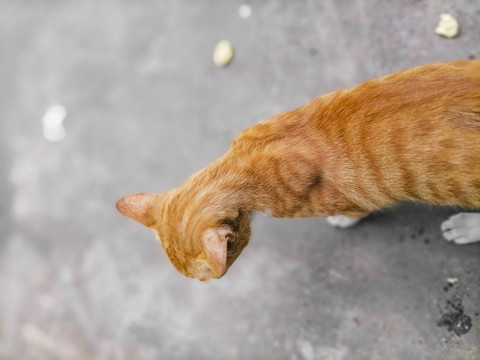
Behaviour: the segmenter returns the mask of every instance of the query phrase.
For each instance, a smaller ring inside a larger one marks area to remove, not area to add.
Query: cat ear
[[[229,226],[222,226],[208,229],[203,233],[202,243],[207,264],[214,274],[218,278],[224,275],[227,269],[227,253],[228,241],[233,238],[234,234]]]
[[[137,194],[129,195],[119,200],[116,204],[116,206],[119,212],[128,217],[148,227],[154,225],[156,221],[154,211],[155,210],[157,201],[155,201],[157,195],[150,194],[144,193],[139,193]]]

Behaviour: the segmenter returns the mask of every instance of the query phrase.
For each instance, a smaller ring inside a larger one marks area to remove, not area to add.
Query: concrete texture
[[[239,16],[240,1],[188,0],[103,1],[0,0],[0,196],[0,360],[21,359],[314,359],[331,360],[480,359],[480,244],[462,247],[443,242],[438,225],[455,210],[407,204],[373,215],[354,229],[343,231],[330,228],[323,219],[280,220],[258,215],[254,222],[252,242],[223,279],[202,283],[184,277],[173,269],[152,232],[118,215],[113,204],[120,196],[139,191],[160,192],[176,185],[223,153],[239,131],[275,113],[300,106],[317,95],[395,71],[425,63],[480,56],[480,3],[476,0],[440,1],[416,0],[388,1],[247,0],[253,12],[247,19]],[[62,104],[67,110],[64,141],[47,141],[42,134],[42,117],[53,104]],[[459,19],[462,33],[457,39],[442,39],[433,32],[441,12],[450,12]],[[219,39],[230,39],[237,53],[230,67],[214,68],[210,53]],[[454,317],[471,323],[471,329],[461,336],[438,324]],[[459,279],[449,286],[447,278]]]

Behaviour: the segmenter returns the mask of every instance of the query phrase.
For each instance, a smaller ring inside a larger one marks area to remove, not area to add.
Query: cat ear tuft
[[[119,200],[116,204],[118,211],[124,215],[148,227],[154,225],[156,221],[154,216],[155,202],[155,195],[151,194],[143,193],[136,194],[130,195]]]
[[[227,269],[227,253],[228,241],[234,236],[230,226],[219,226],[221,227],[211,228],[206,230],[203,235],[202,241],[207,264],[216,277],[219,278],[224,275]]]

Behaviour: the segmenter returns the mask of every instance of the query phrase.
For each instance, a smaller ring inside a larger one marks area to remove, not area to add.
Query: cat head
[[[247,244],[250,237],[250,218],[249,213],[238,209],[226,210],[211,198],[189,197],[175,189],[161,194],[150,194],[142,193],[126,196],[117,202],[117,209],[124,215],[152,229],[156,234],[174,267],[185,276],[204,281],[209,279],[222,277]]]

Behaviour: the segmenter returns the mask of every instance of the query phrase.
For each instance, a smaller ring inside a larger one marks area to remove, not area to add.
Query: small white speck
[[[252,10],[250,6],[246,4],[243,4],[239,7],[238,12],[240,17],[244,18],[248,18],[251,16]]]
[[[47,110],[42,119],[43,125],[46,128],[54,128],[59,126],[62,125],[62,124],[66,117],[67,113],[66,109],[61,105],[54,105],[47,109]]]
[[[61,124],[59,127],[53,128],[44,127],[43,130],[43,134],[46,139],[50,141],[55,142],[60,141],[64,139],[66,134],[65,128]]]
[[[67,110],[61,105],[54,105],[47,109],[42,119],[43,129],[43,134],[46,139],[50,141],[60,141],[65,138],[66,132],[63,123],[67,115]]]

